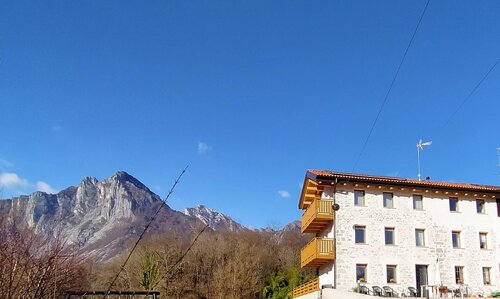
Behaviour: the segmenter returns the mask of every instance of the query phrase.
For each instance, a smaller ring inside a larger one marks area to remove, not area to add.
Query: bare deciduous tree
[[[0,298],[59,298],[66,289],[78,289],[87,285],[87,275],[83,261],[78,254],[70,249],[58,234],[53,238],[44,239],[38,235],[30,228],[19,224],[13,219],[0,218]]]

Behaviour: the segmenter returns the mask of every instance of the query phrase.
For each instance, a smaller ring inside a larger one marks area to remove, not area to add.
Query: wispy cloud
[[[10,168],[14,166],[14,164],[7,160],[3,159],[0,158],[0,171],[2,171],[8,168]]]
[[[206,153],[211,150],[211,147],[207,144],[203,142],[198,142],[197,151],[199,155],[205,154]]]
[[[30,183],[28,180],[21,177],[16,173],[10,172],[5,172],[0,174],[0,190],[7,193],[0,194],[0,196],[17,196],[23,194],[31,193],[33,191],[40,191],[52,194],[59,192],[47,183],[43,181],[38,181],[34,184]]]
[[[56,124],[51,127],[52,131],[57,132],[62,130],[62,126],[57,124]]]
[[[286,198],[290,197],[290,193],[288,191],[284,190],[280,190],[277,192],[282,198]]]
[[[16,173],[0,173],[0,188],[10,188],[21,187],[25,188],[29,186],[28,180],[20,178]]]
[[[42,181],[38,181],[35,186],[37,191],[41,191],[46,193],[53,194],[57,193],[58,191],[50,186],[48,183]]]

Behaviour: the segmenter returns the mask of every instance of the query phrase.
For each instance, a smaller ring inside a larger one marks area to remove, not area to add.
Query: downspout
[[[336,211],[334,211],[333,231],[334,243],[334,248],[335,256],[333,264],[334,262],[334,283],[333,288],[336,289],[337,283],[337,242],[336,238],[337,224],[336,226],[337,218]],[[333,186],[333,203],[336,204],[336,189],[338,181],[335,177],[335,182]]]

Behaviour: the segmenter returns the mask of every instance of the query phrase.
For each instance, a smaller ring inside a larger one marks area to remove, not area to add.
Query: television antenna
[[[420,139],[416,146],[417,147],[417,151],[418,169],[418,180],[421,181],[421,175],[420,158],[420,151],[422,151],[426,145],[427,146],[428,146],[432,144],[432,141],[422,142],[422,139]],[[499,154],[500,152],[500,147],[499,149]]]

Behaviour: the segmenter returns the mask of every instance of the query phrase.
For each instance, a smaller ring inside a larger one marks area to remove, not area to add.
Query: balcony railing
[[[302,222],[301,229],[302,233],[318,233],[330,224],[334,220],[333,204],[333,200],[314,200],[309,206],[302,216]]]
[[[319,278],[316,278],[312,280],[297,287],[293,289],[293,298],[297,298],[304,295],[314,292],[319,291]]]
[[[334,240],[325,238],[313,238],[301,251],[301,267],[306,268],[317,268],[330,262],[335,258],[334,245]]]

